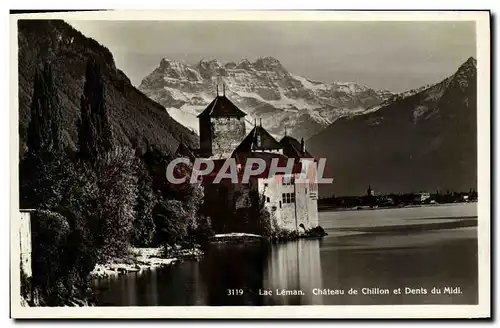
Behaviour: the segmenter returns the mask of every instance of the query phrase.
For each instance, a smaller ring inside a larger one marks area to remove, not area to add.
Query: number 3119
[[[227,295],[230,296],[239,296],[243,295],[244,292],[243,289],[227,289]]]

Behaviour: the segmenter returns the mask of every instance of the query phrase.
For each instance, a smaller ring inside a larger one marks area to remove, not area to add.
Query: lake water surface
[[[94,286],[100,305],[121,306],[212,305],[309,305],[332,304],[352,305],[369,304],[477,304],[478,292],[477,247],[477,203],[466,203],[436,206],[352,211],[320,212],[320,224],[329,235],[320,240],[301,240],[281,244],[227,245],[208,248],[203,258],[198,261],[185,261],[163,269],[151,270],[95,281]],[[434,288],[442,293],[430,293]]]

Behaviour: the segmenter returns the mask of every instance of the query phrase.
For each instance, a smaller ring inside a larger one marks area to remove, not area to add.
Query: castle
[[[217,94],[215,98],[198,117],[199,121],[200,141],[200,157],[213,159],[216,167],[220,168],[222,162],[229,158],[235,158],[239,169],[245,166],[247,159],[252,158],[263,159],[266,163],[266,174],[273,159],[281,163],[288,163],[288,159],[293,159],[294,167],[290,174],[278,173],[272,176],[264,174],[260,176],[252,177],[248,183],[221,183],[217,184],[204,180],[204,201],[207,206],[220,206],[222,199],[227,211],[236,211],[251,207],[250,192],[256,189],[264,198],[265,206],[271,215],[272,227],[281,230],[301,232],[318,226],[318,186],[314,179],[306,183],[297,181],[303,164],[315,169],[315,159],[305,148],[304,140],[299,141],[286,135],[278,142],[269,132],[255,122],[250,132],[246,134],[246,114],[227,98],[224,86],[222,95]],[[224,231],[217,222],[218,218],[213,217],[213,225]]]

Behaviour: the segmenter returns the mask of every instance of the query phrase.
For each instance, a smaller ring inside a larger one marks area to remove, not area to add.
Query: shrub
[[[96,237],[96,242],[99,247],[99,255],[100,259],[104,260],[110,257],[119,256],[123,255],[127,251],[132,236],[133,222],[135,218],[135,214],[134,209],[136,205],[137,186],[137,182],[134,152],[129,149],[119,148],[107,153],[97,162],[96,169],[98,196],[94,213],[92,234]]]
[[[64,196],[64,190],[69,174],[68,169],[69,161],[59,156],[49,152],[42,152],[38,154],[28,153],[25,158],[21,160],[19,168],[20,172],[20,208],[33,208],[50,209],[56,206]]]
[[[191,242],[194,242],[203,246],[206,246],[210,237],[211,237],[215,234],[212,228],[211,219],[205,216],[201,215],[194,219],[194,224],[190,227],[189,234],[191,238]]]
[[[64,297],[69,291],[64,289],[66,274],[64,267],[64,262],[67,240],[70,234],[70,227],[68,221],[61,214],[43,210],[33,211],[31,216],[32,240],[32,261],[33,287],[40,291],[47,305],[56,305],[61,304]]]
[[[157,234],[156,239],[157,243],[166,245],[167,246],[173,246],[177,244],[181,244],[185,240],[188,235],[188,231],[189,219],[188,214],[185,210],[182,202],[178,200],[163,200],[156,205],[153,211],[154,222],[157,229]]]
[[[271,241],[276,242],[284,242],[298,239],[299,235],[296,231],[292,231],[283,229],[276,229],[271,233],[270,237]]]

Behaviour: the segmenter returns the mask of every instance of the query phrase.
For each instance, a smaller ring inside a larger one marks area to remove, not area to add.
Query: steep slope
[[[215,60],[202,60],[196,65],[191,66],[163,58],[159,66],[143,80],[139,87],[144,93],[167,108],[168,112],[178,121],[196,131],[199,129],[196,117],[215,96],[217,80],[224,80],[226,94],[232,101],[249,114],[247,118],[249,122],[262,118],[264,127],[277,136],[283,135],[286,126],[289,135],[300,137],[308,137],[342,116],[359,114],[367,108],[378,105],[393,95],[387,91],[378,91],[352,83],[343,83],[337,82],[330,84],[315,82],[288,72],[276,58],[264,57],[252,62],[244,59],[238,63],[221,63]],[[222,93],[222,85],[218,91]]]
[[[362,195],[369,183],[379,193],[448,190],[468,190],[476,187],[477,182],[476,75],[476,60],[470,57],[458,70],[455,74],[444,80],[423,90],[403,95],[374,112],[350,118],[342,118],[308,140],[307,147],[316,157],[327,157],[327,168],[334,178],[334,185],[322,186],[320,190],[323,196],[331,195],[333,191],[336,195]]]
[[[94,40],[86,37],[63,21],[59,20],[19,20],[18,25],[18,34],[19,50],[18,54],[19,100],[20,156],[25,152],[26,129],[29,122],[29,111],[33,88],[33,78],[37,65],[41,64],[42,58],[49,60],[52,65],[63,113],[65,142],[70,148],[77,149],[77,131],[76,124],[80,114],[80,99],[83,90],[86,62],[90,55],[103,62],[103,75],[105,83],[106,104],[109,110],[114,137],[119,144],[130,146],[141,145],[156,145],[163,154],[176,152],[181,141],[188,149],[197,148],[197,136],[170,117],[163,107],[150,99],[132,85],[126,75],[115,67],[112,55],[109,51]]]

